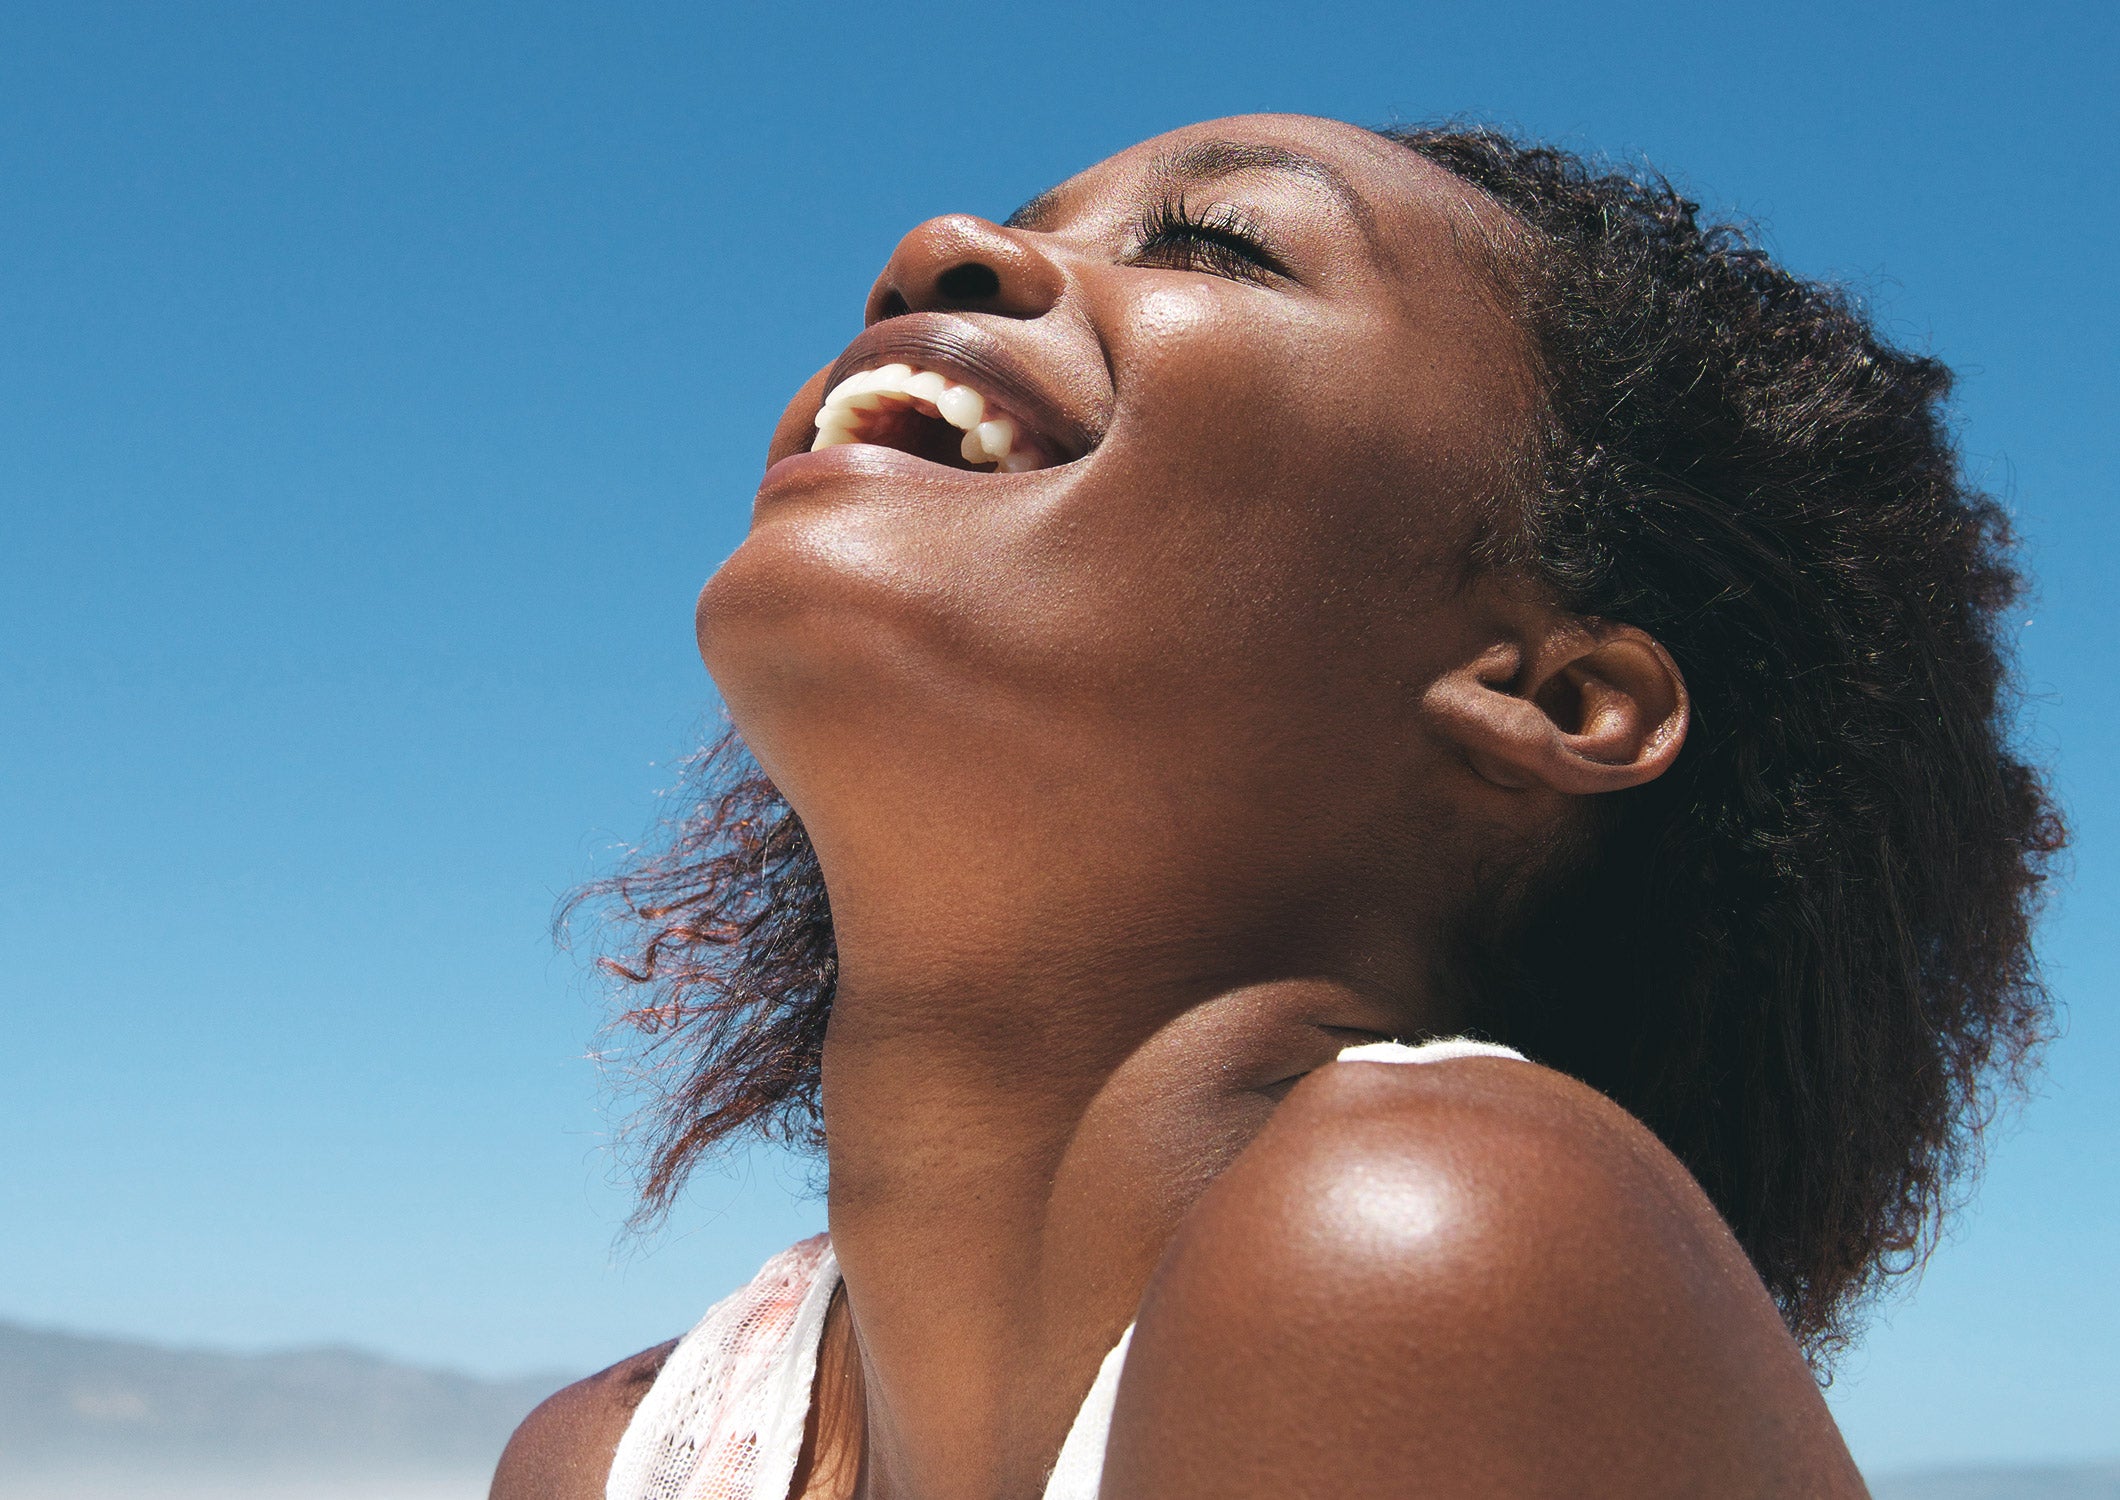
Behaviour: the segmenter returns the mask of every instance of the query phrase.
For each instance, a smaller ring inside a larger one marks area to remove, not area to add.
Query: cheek
[[[1183,342],[1200,336],[1201,332],[1212,324],[1215,314],[1214,298],[1200,287],[1178,288],[1163,287],[1155,289],[1136,300],[1131,318],[1132,346],[1144,357],[1151,357],[1154,350],[1182,347]]]
[[[1468,501],[1491,492],[1500,471],[1495,437],[1501,416],[1459,338],[1436,339],[1443,331],[1413,326],[1390,304],[1265,292],[1201,278],[1202,285],[1148,291],[1115,322],[1127,335],[1112,351],[1129,470],[1165,498],[1161,508],[1192,507],[1246,534],[1291,533],[1299,548],[1344,540],[1349,556],[1434,551],[1462,540],[1458,523]]]
[[[1121,405],[1096,483],[1068,507],[1082,553],[1096,562],[1082,574],[1121,632],[1189,678],[1239,663],[1254,703],[1268,687],[1341,696],[1341,672],[1373,679],[1380,664],[1414,672],[1419,615],[1435,592],[1438,566],[1460,547],[1462,499],[1488,482],[1467,449],[1456,402],[1370,318],[1321,301],[1208,283],[1151,290],[1111,323],[1128,331],[1112,352]]]

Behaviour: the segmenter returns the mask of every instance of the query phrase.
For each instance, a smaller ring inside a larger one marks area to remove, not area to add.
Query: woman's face
[[[1420,689],[1473,646],[1458,565],[1482,504],[1504,491],[1534,400],[1516,331],[1483,282],[1471,248],[1497,220],[1470,188],[1402,147],[1350,126],[1306,117],[1252,116],[1207,123],[1143,143],[1038,196],[1005,225],[955,215],[916,226],[884,267],[853,345],[794,396],[773,439],[748,538],[705,588],[698,617],[702,654],[753,750],[808,824],[827,868],[898,857],[965,860],[1003,879],[979,850],[1028,837],[1083,863],[1229,882],[1231,866],[1275,868],[1283,895],[1303,882],[1295,866],[1408,847],[1439,820],[1431,786],[1440,748],[1420,720]],[[865,395],[848,377],[889,370]]]

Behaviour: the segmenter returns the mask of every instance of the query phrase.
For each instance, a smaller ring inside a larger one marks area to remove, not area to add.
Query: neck
[[[1418,1007],[1342,979],[1225,975],[1165,952],[1081,954],[948,970],[929,943],[923,963],[896,963],[859,943],[858,925],[841,939],[841,981],[824,1057],[832,1238],[846,1279],[848,1338],[859,1353],[866,1500],[986,1500],[1034,1497],[1100,1361],[1127,1325],[1158,1258],[1196,1197],[1251,1140],[1295,1081],[1354,1040],[1426,1027]]]

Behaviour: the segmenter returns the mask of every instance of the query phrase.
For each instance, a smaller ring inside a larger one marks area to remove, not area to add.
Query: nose
[[[931,219],[913,229],[900,242],[869,295],[865,317],[866,325],[914,311],[978,311],[1025,319],[1040,317],[1057,303],[1064,285],[1063,270],[1026,236],[970,215],[956,214]]]

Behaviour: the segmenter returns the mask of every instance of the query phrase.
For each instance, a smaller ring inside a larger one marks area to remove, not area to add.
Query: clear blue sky
[[[703,1183],[659,1240],[627,1244],[591,1046],[597,1001],[545,932],[555,896],[639,831],[711,702],[688,636],[693,592],[737,540],[767,432],[789,392],[856,330],[863,291],[902,230],[939,210],[1002,214],[1035,190],[1148,133],[1224,112],[1289,108],[1375,122],[1466,112],[1667,166],[1708,200],[1758,217],[1788,262],[1865,288],[1896,334],[1960,368],[1965,451],[2017,511],[2043,591],[2022,622],[2030,733],[2056,767],[2080,843],[2045,949],[2070,1019],[2047,1082],[1916,1295],[1895,1305],[1834,1391],[1859,1456],[1875,1467],[1967,1456],[2072,1456],[2120,1446],[2120,1019],[2114,1007],[2120,699],[2114,668],[2116,215],[2120,35],[2113,6],[1179,4],[1083,6],[37,3],[0,11],[0,517],[0,1317],[242,1347],[331,1339],[486,1371],[585,1370],[679,1330],[768,1251],[822,1220],[798,1166],[762,1157]]]

